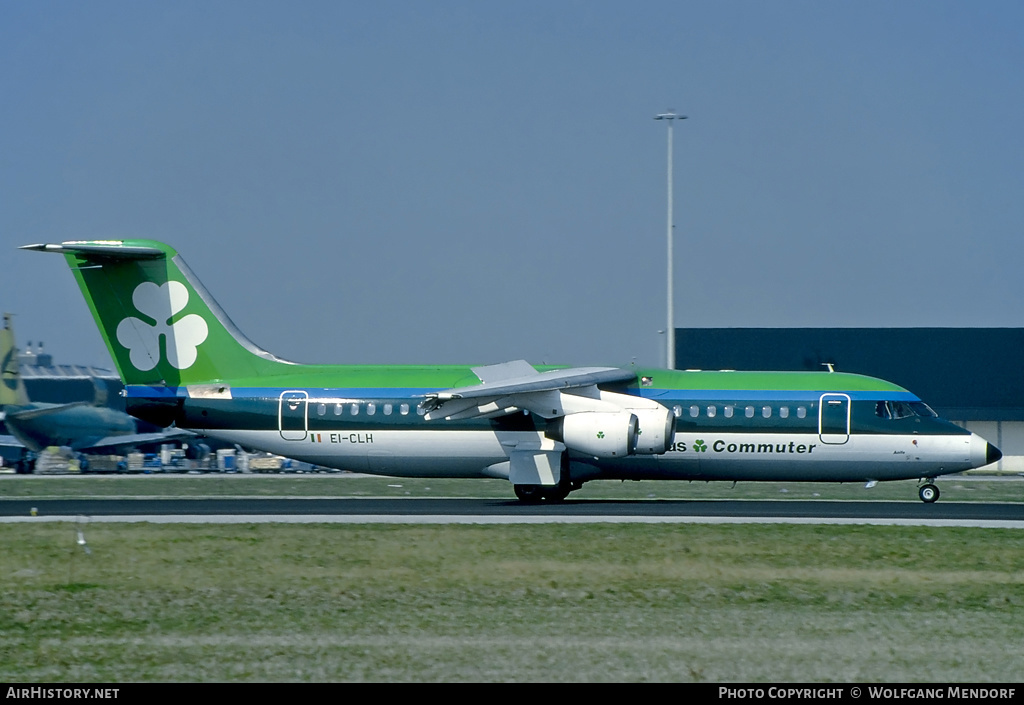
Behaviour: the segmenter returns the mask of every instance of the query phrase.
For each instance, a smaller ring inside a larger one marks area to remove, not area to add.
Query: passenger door
[[[289,390],[281,393],[279,400],[279,411],[278,415],[279,431],[284,440],[305,440],[308,433],[308,392],[299,390]]]
[[[849,440],[850,428],[850,398],[847,394],[833,393],[827,393],[820,396],[819,413],[819,436],[822,443],[836,445],[844,444]]]

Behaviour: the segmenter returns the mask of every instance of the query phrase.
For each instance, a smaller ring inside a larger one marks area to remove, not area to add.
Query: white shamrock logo
[[[160,357],[160,337],[164,335],[168,362],[177,369],[187,369],[197,360],[197,346],[206,340],[208,333],[208,325],[200,315],[190,314],[172,324],[167,323],[173,316],[183,310],[188,303],[189,295],[187,288],[181,282],[169,281],[162,285],[146,282],[139,284],[133,292],[132,299],[137,310],[155,320],[156,324],[152,325],[136,317],[128,317],[121,321],[116,330],[117,341],[129,350],[131,363],[140,371],[152,370],[158,364]]]

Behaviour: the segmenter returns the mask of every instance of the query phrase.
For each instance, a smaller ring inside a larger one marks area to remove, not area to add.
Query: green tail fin
[[[2,365],[2,381],[0,381],[0,406],[7,405],[24,405],[30,402],[24,384],[20,375],[19,363],[15,344],[11,314],[4,313],[4,326],[0,333],[0,365]]]
[[[220,308],[173,248],[158,242],[146,240],[76,241],[57,244],[28,245],[23,248],[64,254],[92,312],[120,375],[125,385],[156,385],[175,386],[229,381],[233,379],[259,377],[281,372],[281,366],[290,364],[259,348],[242,335]]]

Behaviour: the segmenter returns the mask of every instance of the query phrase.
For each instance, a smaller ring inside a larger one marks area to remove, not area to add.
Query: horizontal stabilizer
[[[119,241],[96,241],[80,242],[71,241],[58,244],[47,244],[43,243],[20,246],[20,249],[65,254],[77,254],[93,259],[126,259],[130,260],[159,258],[165,256],[166,252],[154,247],[126,245]]]

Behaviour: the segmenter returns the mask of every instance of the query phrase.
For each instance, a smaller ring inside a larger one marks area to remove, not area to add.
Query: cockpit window
[[[909,405],[917,414],[919,416],[927,418],[935,418],[939,415],[924,402],[910,402]]]
[[[876,403],[875,414],[884,419],[900,419],[918,416],[928,418],[933,418],[938,416],[927,404],[921,402],[881,401]]]

